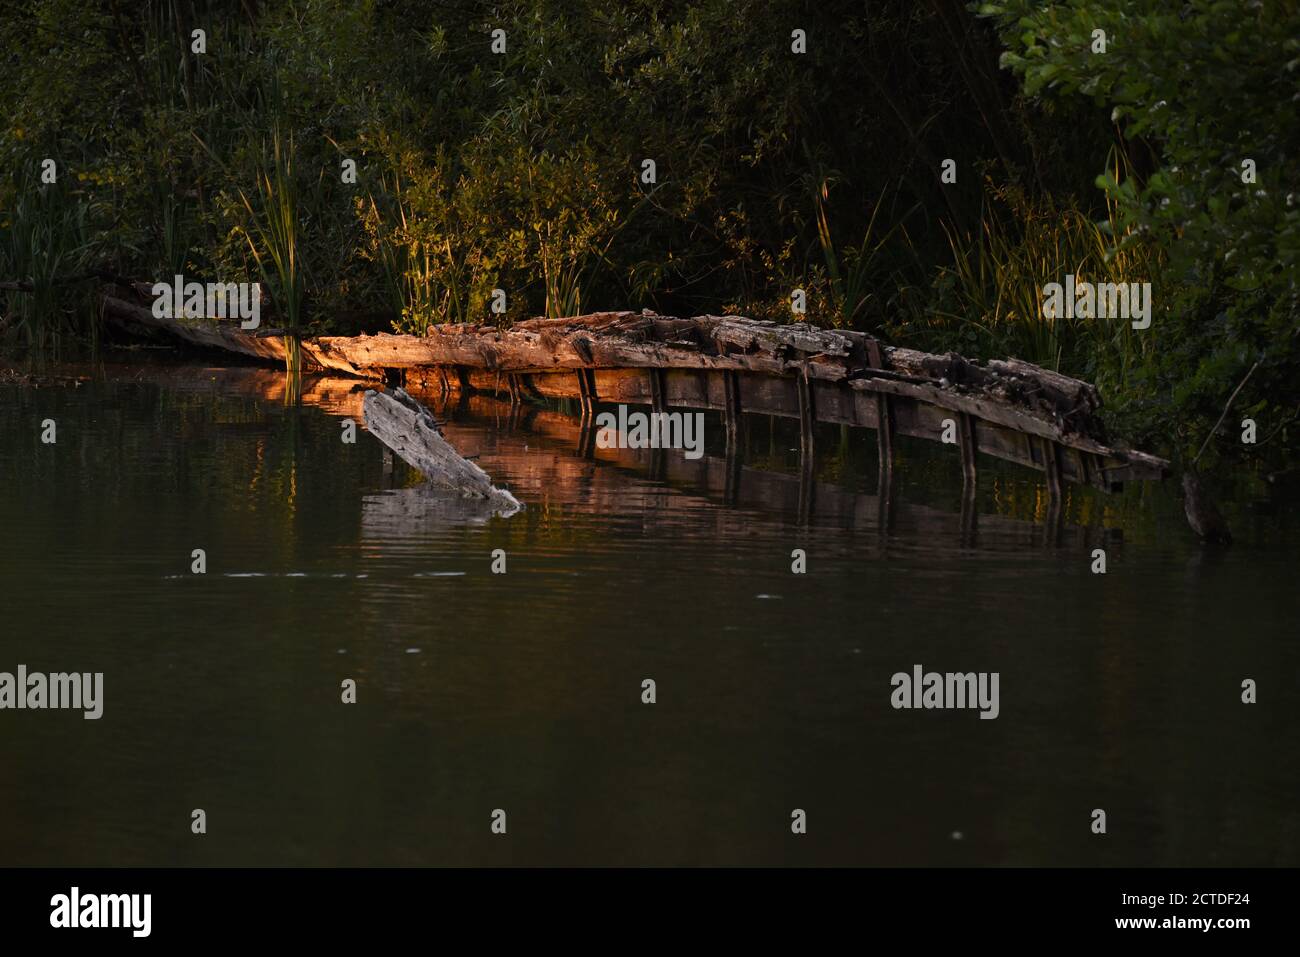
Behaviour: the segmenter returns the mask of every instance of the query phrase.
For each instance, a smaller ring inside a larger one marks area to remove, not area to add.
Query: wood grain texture
[[[454,490],[465,496],[484,500],[511,514],[523,507],[510,492],[495,487],[487,473],[477,465],[461,456],[443,436],[433,416],[421,405],[399,388],[390,393],[366,391],[363,402],[365,426],[381,442],[422,474],[433,485]]]

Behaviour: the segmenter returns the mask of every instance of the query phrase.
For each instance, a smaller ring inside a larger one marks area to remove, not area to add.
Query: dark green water
[[[0,388],[1,670],[104,672],[104,717],[90,722],[74,711],[0,710],[0,864],[799,864],[1228,865],[1300,863],[1300,646],[1297,642],[1299,513],[1293,495],[1256,489],[1232,504],[1237,546],[1209,553],[1191,539],[1173,487],[1135,488],[1112,500],[1073,490],[1059,530],[1044,525],[1040,487],[1016,468],[982,471],[977,523],[962,522],[955,450],[905,443],[892,512],[882,525],[871,434],[822,432],[814,508],[800,512],[794,432],[754,419],[738,501],[710,483],[722,465],[582,459],[561,415],[511,423],[484,400],[452,416],[447,435],[527,504],[519,516],[478,521],[420,495],[404,466],[386,472],[381,447],[362,430],[353,446],[339,441],[349,396],[286,408],[269,372],[108,366],[79,387]],[[1001,712],[893,710],[890,677],[917,664],[938,671],[998,671]],[[791,574],[791,549],[807,549],[808,574]],[[1240,703],[1242,679],[1258,681],[1259,704]],[[190,574],[192,549],[206,549],[207,574]],[[807,835],[790,833],[793,808],[807,811]],[[1107,549],[1107,574],[1089,572],[1095,547]],[[1107,834],[1090,833],[1092,809],[1107,811]],[[206,810],[207,834],[191,834],[192,809]],[[357,681],[358,703],[342,704],[340,682]],[[489,831],[496,808],[507,811],[507,835]],[[491,573],[492,550],[506,550],[507,574]],[[44,418],[57,421],[57,443],[40,442]],[[644,678],[657,681],[657,703],[640,702]]]

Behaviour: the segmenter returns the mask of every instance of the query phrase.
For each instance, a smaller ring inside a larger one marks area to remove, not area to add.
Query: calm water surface
[[[362,418],[352,381],[307,381],[300,404],[285,404],[283,378],[271,371],[131,362],[81,369],[83,385],[0,389],[1,670],[104,671],[105,713],[0,710],[0,864],[786,864],[1223,865],[1300,864],[1300,716],[1296,494],[1248,482],[1229,510],[1240,542],[1226,552],[1201,549],[1185,526],[1173,482],[1107,497],[1072,489],[1059,523],[1051,521],[1033,475],[1011,467],[982,470],[977,515],[962,516],[955,449],[905,441],[890,509],[877,496],[874,436],[828,428],[818,435],[817,485],[800,493],[794,425],[748,418],[744,467],[730,484],[713,418],[704,460],[602,449],[581,457],[577,419],[552,408],[511,421],[507,406],[487,399],[439,409],[449,438],[527,505],[511,519],[479,515],[418,489],[419,479],[360,428],[354,446],[341,442],[343,417]],[[890,677],[918,663],[928,670],[1000,672],[1000,716],[890,708]],[[1240,703],[1241,680],[1259,681],[1259,704]],[[791,809],[807,810],[808,834],[790,834]],[[1092,809],[1107,810],[1108,834],[1090,834]],[[807,550],[808,574],[791,574],[791,549]],[[190,575],[192,549],[206,549],[207,575]],[[507,810],[508,835],[490,834],[490,813]],[[1089,573],[1095,547],[1107,549],[1108,574]],[[207,811],[208,834],[190,834],[193,808]],[[40,443],[42,419],[57,421],[57,444]],[[358,682],[358,704],[339,702],[345,678]],[[492,550],[505,549],[508,573],[491,574]],[[658,703],[641,704],[643,679],[656,680]]]

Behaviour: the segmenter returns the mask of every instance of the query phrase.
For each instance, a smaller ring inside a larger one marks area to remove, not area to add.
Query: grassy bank
[[[279,324],[304,333],[426,332],[441,323],[628,308],[679,314],[731,312],[870,330],[899,343],[981,357],[1014,355],[1100,384],[1118,428],[1175,454],[1199,447],[1246,370],[1256,368],[1234,409],[1256,418],[1269,443],[1246,447],[1225,429],[1208,456],[1285,455],[1295,443],[1300,326],[1297,316],[1297,127],[1286,86],[1299,52],[1286,27],[1294,2],[1248,8],[1203,0],[1167,13],[1127,0],[1058,4],[830,3],[760,0],[609,4],[513,0],[484,11],[475,5],[309,0],[291,5],[171,0],[140,5],[25,0],[0,22],[0,92],[11,106],[0,136],[0,279],[24,287],[0,291],[4,348],[49,353],[94,342],[94,283],[60,281],[85,272],[268,285]],[[1085,282],[1151,283],[1152,324],[1043,316],[1043,288],[1069,274]],[[808,303],[802,317],[790,309],[795,289]]]

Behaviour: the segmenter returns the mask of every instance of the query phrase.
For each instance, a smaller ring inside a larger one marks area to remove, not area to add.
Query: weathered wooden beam
[[[401,389],[396,389],[389,393],[366,391],[363,402],[365,426],[383,444],[424,475],[431,484],[457,492],[464,496],[485,499],[499,507],[504,512],[512,514],[523,507],[509,491],[495,487],[487,473],[474,463],[461,456],[443,436],[437,422],[427,410]]]
[[[141,306],[112,296],[105,296],[101,300],[106,317],[129,332],[161,331],[196,346],[219,349],[260,359],[283,363],[287,354],[283,342],[283,331],[273,330],[252,333],[241,330],[238,323],[220,323],[208,320],[179,320],[154,317],[150,307]],[[340,370],[355,374],[355,369]]]

